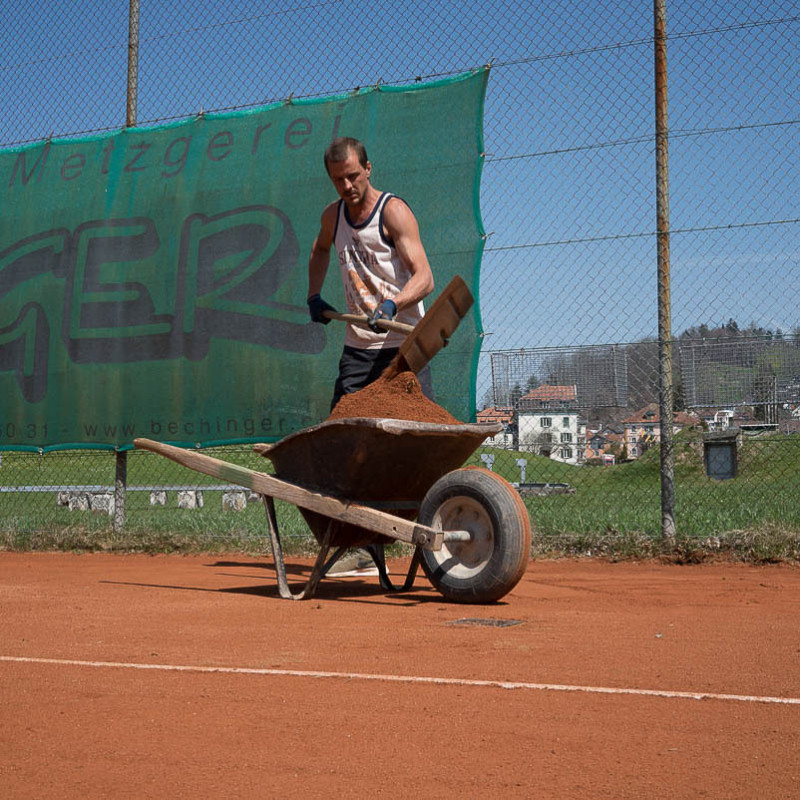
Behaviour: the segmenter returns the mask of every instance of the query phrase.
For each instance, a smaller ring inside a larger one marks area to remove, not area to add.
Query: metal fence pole
[[[137,116],[138,88],[139,11],[139,0],[129,0],[129,26],[127,76],[126,109],[126,127],[136,126]],[[113,529],[117,532],[121,532],[125,526],[125,513],[127,482],[127,451],[118,449],[115,454],[116,458],[115,471]]]
[[[116,450],[116,457],[115,483],[114,494],[114,506],[113,527],[115,532],[121,532],[125,526],[125,511],[127,479],[127,451],[123,450]]]
[[[138,85],[139,26],[139,0],[129,0],[129,30],[128,49],[127,82],[126,127],[135,126],[137,119]]]
[[[670,292],[670,237],[668,143],[668,97],[666,19],[666,0],[654,0],[655,108],[656,132],[656,184],[659,366],[660,455],[662,537],[674,543],[676,531],[674,515],[675,500],[674,491],[673,401],[671,307]]]

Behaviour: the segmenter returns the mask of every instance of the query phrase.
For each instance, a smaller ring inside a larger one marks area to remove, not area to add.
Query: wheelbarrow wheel
[[[511,591],[523,575],[529,559],[531,536],[529,516],[520,496],[508,482],[493,472],[476,467],[456,470],[445,475],[432,486],[423,499],[418,517],[420,523],[445,532],[445,541],[440,551],[422,550],[422,568],[435,588],[451,601],[477,604],[495,602]],[[448,539],[447,531],[459,532]]]

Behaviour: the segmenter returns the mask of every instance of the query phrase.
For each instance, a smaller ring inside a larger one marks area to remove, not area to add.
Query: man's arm
[[[312,246],[309,259],[308,278],[308,297],[321,293],[330,260],[330,252],[333,242],[336,217],[337,203],[327,206],[322,215],[320,230]]]
[[[393,299],[398,310],[414,305],[432,292],[434,288],[433,274],[421,240],[417,221],[409,207],[400,198],[390,198],[384,209],[384,223],[387,231],[403,264],[408,270],[411,276],[407,283]]]

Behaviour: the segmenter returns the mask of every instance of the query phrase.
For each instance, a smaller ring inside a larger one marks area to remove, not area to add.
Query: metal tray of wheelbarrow
[[[498,424],[443,424],[380,418],[359,417],[330,420],[287,436],[274,445],[256,445],[255,450],[272,461],[276,477],[302,487],[409,519],[414,519],[425,494],[439,478],[462,465],[487,437],[498,433]],[[377,535],[373,530],[345,523],[338,523],[331,535],[331,544],[349,547],[392,542],[392,537]],[[316,512],[300,509],[315,537],[321,542],[330,520]]]
[[[501,424],[444,424],[362,417],[331,420],[288,436],[274,445],[257,445],[255,449],[273,462],[277,478],[391,514],[393,518],[416,519],[422,530],[435,532],[435,543],[417,544],[403,588],[410,589],[420,563],[432,584],[450,601],[474,603],[494,602],[507,594],[521,579],[529,560],[531,533],[529,514],[517,491],[499,475],[479,467],[460,468],[486,438],[500,432]],[[301,512],[324,551],[331,544],[339,547],[321,573],[348,547],[365,546],[378,566],[382,587],[393,589],[386,573],[383,546],[399,537],[378,533],[374,526],[359,526],[302,508]]]

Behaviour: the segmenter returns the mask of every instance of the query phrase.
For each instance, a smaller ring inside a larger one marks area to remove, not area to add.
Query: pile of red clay
[[[387,380],[382,377],[366,387],[354,393],[344,395],[330,414],[328,420],[359,417],[366,418],[384,418],[443,424],[460,424],[458,420],[443,408],[426,397],[414,373],[406,370]]]

